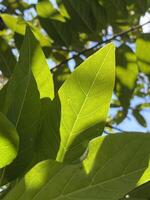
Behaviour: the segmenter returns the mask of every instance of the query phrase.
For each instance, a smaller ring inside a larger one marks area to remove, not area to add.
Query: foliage
[[[0,184],[1,188],[0,199],[8,200],[53,199],[67,200],[82,199],[92,200],[103,199],[117,200],[128,198],[132,200],[140,198],[146,200],[150,198],[149,188],[150,174],[149,162],[150,148],[150,142],[148,116],[142,114],[150,109],[150,61],[149,57],[150,39],[150,34],[141,32],[144,25],[139,25],[141,17],[149,12],[149,0],[124,1],[116,0],[111,1],[107,0],[56,0],[56,6],[48,0],[39,0],[36,4],[28,1],[2,0],[0,4],[0,68],[1,72],[0,79],[1,84],[0,97]],[[138,129],[131,133],[129,125],[123,132],[123,124],[130,118],[138,123],[144,133],[140,133]],[[114,43],[116,47],[116,59]],[[116,134],[116,130],[121,132]]]

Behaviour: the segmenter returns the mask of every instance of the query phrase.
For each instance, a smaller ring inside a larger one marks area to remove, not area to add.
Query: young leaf
[[[20,137],[20,146],[18,155],[15,161],[6,169],[6,173],[9,179],[19,175],[24,171],[31,160],[34,152],[34,148],[37,132],[38,126],[38,122],[40,115],[40,99],[47,97],[52,98],[54,94],[53,87],[52,77],[47,64],[43,53],[41,49],[39,44],[32,33],[29,28],[27,28],[25,38],[21,50],[19,60],[14,71],[13,75],[8,84],[6,97],[5,104],[3,111],[13,123],[17,129]]]
[[[115,57],[114,50],[115,48],[113,44],[108,44],[103,48],[98,51],[90,57],[77,68],[65,82],[62,86],[59,91],[59,95],[61,106],[61,116],[60,133],[61,139],[60,148],[57,157],[57,161],[63,161],[64,159],[68,161],[72,161],[80,157],[84,151],[89,140],[101,134],[103,130],[106,119],[107,114],[109,107],[112,93],[114,85]]]
[[[123,198],[123,196],[136,187],[150,180],[149,174],[150,168],[150,147],[150,134],[127,133],[129,134],[115,134],[97,138],[91,141],[88,148],[89,152],[87,157],[81,164],[75,165],[68,165],[50,160],[42,162],[35,166],[10,192],[3,200],[71,200],[77,199],[80,200],[95,200],[102,199],[117,200]]]
[[[19,139],[18,134],[13,124],[1,113],[0,114],[0,168],[2,168],[9,164],[13,161],[17,154],[18,149]]]

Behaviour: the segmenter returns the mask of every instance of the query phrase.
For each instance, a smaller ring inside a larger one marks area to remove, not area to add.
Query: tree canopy
[[[0,88],[0,152],[3,159],[0,158],[0,186],[4,185],[0,198],[4,197],[8,190],[13,190],[3,199],[10,200],[28,200],[35,199],[40,200],[45,198],[65,200],[83,199],[96,200],[100,198],[104,199],[117,200],[126,198],[147,200],[150,198],[149,185],[150,178],[149,173],[149,140],[150,122],[149,118],[150,106],[150,28],[144,32],[144,27],[150,26],[150,0],[144,0],[58,0],[54,1],[46,0],[32,1],[0,0]],[[65,180],[53,191],[48,191],[48,188],[59,184],[59,180]],[[47,178],[42,178],[43,169],[48,174]],[[74,172],[80,179],[76,183]],[[109,170],[110,162],[112,162],[113,171]],[[33,176],[37,176],[37,180],[31,181]],[[128,184],[122,182],[128,179]],[[101,154],[106,155],[103,160]],[[104,165],[100,171],[97,169]],[[21,179],[20,184],[15,183]],[[117,132],[123,135],[113,134]],[[144,132],[142,136],[139,132]],[[31,186],[32,190],[27,190]],[[46,188],[41,191],[41,187]],[[100,191],[99,196],[96,191]]]

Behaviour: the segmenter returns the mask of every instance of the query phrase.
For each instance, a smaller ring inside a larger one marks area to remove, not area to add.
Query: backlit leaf
[[[61,139],[60,148],[57,156],[57,160],[62,161],[64,160],[71,161],[76,159],[80,157],[84,151],[89,140],[101,134],[103,130],[106,119],[107,114],[109,107],[114,84],[114,67],[115,69],[114,44],[109,44],[98,51],[90,57],[77,68],[70,76],[65,82],[62,86],[59,91],[59,95],[61,106],[61,112],[60,135]]]

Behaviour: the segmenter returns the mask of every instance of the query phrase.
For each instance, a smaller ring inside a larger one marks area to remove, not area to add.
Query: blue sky
[[[33,3],[37,3],[38,0],[25,0],[26,2]],[[54,4],[55,4],[55,0],[49,0]]]

